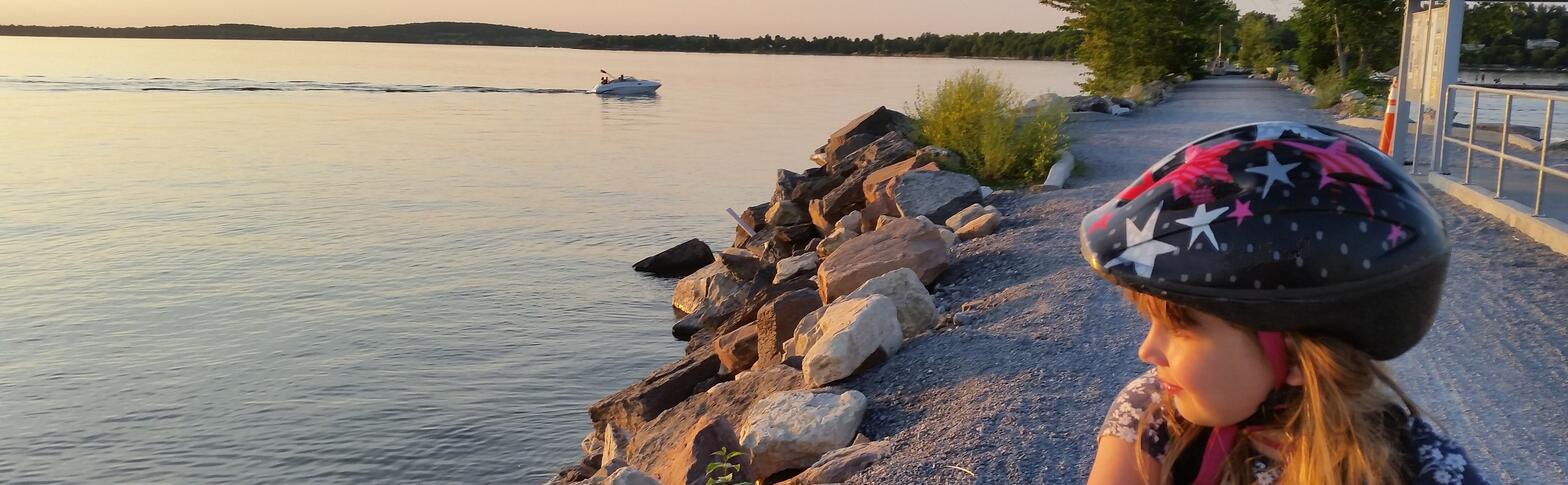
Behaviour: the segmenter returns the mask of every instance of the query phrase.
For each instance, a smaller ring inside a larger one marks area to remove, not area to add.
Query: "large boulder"
[[[910,268],[917,274],[924,285],[930,286],[949,265],[951,258],[947,245],[936,226],[916,219],[898,219],[873,232],[858,236],[844,243],[823,260],[818,269],[819,291],[824,302],[831,302],[839,296],[850,293],[871,279],[900,268]]]
[[[732,276],[723,264],[710,259],[710,264],[683,278],[677,282],[672,299],[672,305],[679,314],[683,315],[691,313],[703,306],[721,306],[727,300],[744,290],[745,282]]]
[[[906,268],[900,268],[886,274],[869,280],[856,290],[840,298],[841,301],[878,295],[886,296],[896,305],[897,319],[902,331],[902,338],[909,339],[934,327],[938,319],[938,314],[932,297],[913,270]]]
[[[795,334],[797,326],[803,317],[823,306],[815,289],[803,289],[783,294],[763,307],[758,313],[756,318],[757,340],[757,360],[754,366],[765,367],[775,365],[783,361],[783,342],[790,339]]]
[[[822,147],[824,151],[819,166],[824,167],[844,159],[857,151],[873,142],[883,134],[862,133],[858,133],[848,137],[830,153],[826,151],[827,146]]]
[[[765,267],[751,285],[751,290],[743,299],[737,298],[739,302],[731,313],[714,327],[717,331],[716,335],[721,335],[755,321],[762,308],[784,294],[804,289],[811,289],[817,286],[810,278],[800,275],[777,284],[771,284],[775,269],[771,267]]]
[[[836,175],[824,173],[816,176],[806,176],[796,181],[789,191],[779,200],[788,200],[802,207],[807,207],[810,201],[821,198],[843,183],[845,178]]]
[[[589,414],[596,428],[602,429],[606,424],[612,424],[626,430],[636,430],[665,411],[684,401],[696,391],[699,384],[718,375],[720,364],[716,354],[710,350],[692,353],[655,371],[643,380],[598,401],[589,407]]]
[[[884,356],[894,355],[902,344],[903,332],[899,323],[896,304],[887,296],[873,295],[868,297],[846,300],[827,306],[812,327],[798,329],[794,338],[796,349],[804,356],[803,364],[806,386],[819,387],[848,377],[879,352]]]
[[[730,374],[735,374],[749,369],[757,359],[757,340],[758,334],[756,324],[748,324],[720,336],[715,340],[715,351],[723,367]]]
[[[811,222],[807,212],[794,202],[787,200],[780,200],[774,204],[765,215],[765,220],[767,224],[777,226],[789,226]]]
[[[749,281],[755,278],[756,274],[764,265],[757,256],[746,250],[735,248],[726,248],[715,255],[715,261],[721,264],[731,277],[736,281]]]
[[[626,459],[627,445],[633,433],[614,422],[606,422],[599,434],[603,443],[601,457],[602,464]]]
[[[741,445],[752,452],[753,476],[763,478],[785,470],[806,469],[827,453],[852,443],[865,411],[867,400],[860,392],[851,390],[843,393],[821,392],[802,390],[774,394],[756,403],[746,417],[741,427]]]
[[[685,277],[708,265],[713,261],[712,250],[707,244],[698,239],[692,239],[642,260],[634,264],[634,271],[652,273],[659,276],[672,277]]]
[[[867,175],[861,185],[866,206],[861,210],[864,221],[859,229],[864,233],[875,229],[870,223],[876,221],[882,216],[899,217],[901,214],[893,187],[900,177],[910,172],[919,171],[938,171],[937,164],[929,160],[923,161],[918,157],[912,157],[904,161],[877,170]]]
[[[969,205],[981,202],[980,185],[972,176],[953,172],[941,171],[917,171],[900,174],[890,188],[898,213],[888,215],[910,218],[922,216],[934,221],[944,221]]]
[[[823,150],[828,156],[830,163],[848,156],[854,149],[855,143],[868,144],[871,142],[864,141],[867,136],[878,137],[890,132],[898,132],[907,137],[913,132],[913,122],[906,115],[882,106],[861,115],[848,123],[832,134]]]
[[[867,468],[872,464],[891,453],[891,445],[886,441],[875,441],[856,444],[830,452],[824,455],[807,470],[785,481],[779,483],[779,485],[812,485],[842,483]]]
[[[650,470],[652,476],[665,485],[705,484],[707,466],[719,460],[714,453],[724,450],[732,451],[740,449],[739,439],[729,420],[722,416],[709,416],[700,421],[667,451],[657,467]],[[734,473],[735,482],[752,481],[749,457],[743,454],[728,462],[741,466]]]
[[[644,425],[630,441],[627,447],[626,463],[644,470],[654,470],[671,460],[672,450],[678,450],[689,444],[692,430],[699,429],[704,421],[715,418],[722,418],[732,423],[741,423],[747,416],[748,409],[767,396],[801,387],[802,375],[800,371],[785,365],[775,365],[767,368],[757,367],[751,371],[739,373],[732,381],[721,383],[678,404]]]
[[[1048,93],[1031,99],[1025,103],[1023,110],[1025,115],[1031,117],[1037,117],[1041,116],[1052,117],[1060,117],[1073,110],[1072,104],[1060,96],[1055,94]]]

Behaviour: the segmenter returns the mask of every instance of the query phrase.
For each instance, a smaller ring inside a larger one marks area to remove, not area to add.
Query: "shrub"
[[[1311,83],[1315,90],[1313,107],[1319,109],[1328,108],[1336,105],[1345,91],[1345,81],[1332,71],[1324,70],[1313,77]]]
[[[735,482],[734,473],[740,470],[741,466],[731,461],[745,453],[741,451],[732,451],[723,446],[719,451],[713,453],[715,461],[706,465],[706,485],[753,485],[752,482]]]
[[[999,185],[1041,182],[1067,140],[1060,130],[1065,121],[1065,114],[1042,110],[1038,113],[1027,113],[1016,90],[996,77],[979,71],[968,71],[955,78],[943,81],[934,94],[920,93],[912,110],[921,139],[927,143],[944,147],[962,156],[961,166],[942,168],[972,174],[985,183]]]

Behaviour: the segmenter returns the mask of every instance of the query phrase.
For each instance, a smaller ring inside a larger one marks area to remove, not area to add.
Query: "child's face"
[[[1142,361],[1156,366],[1159,379],[1164,383],[1167,399],[1171,399],[1177,412],[1185,419],[1199,425],[1212,427],[1233,425],[1251,416],[1265,399],[1272,388],[1273,378],[1270,366],[1255,333],[1237,328],[1214,316],[1194,311],[1191,317],[1197,324],[1181,330],[1157,317],[1139,349],[1139,356]]]

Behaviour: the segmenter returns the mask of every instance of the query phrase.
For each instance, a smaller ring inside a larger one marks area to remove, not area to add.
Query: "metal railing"
[[[1504,169],[1510,164],[1537,172],[1532,215],[1541,216],[1547,175],[1568,181],[1568,171],[1546,165],[1552,142],[1552,126],[1555,108],[1558,104],[1568,102],[1568,96],[1464,85],[1451,84],[1447,86],[1447,99],[1453,100],[1456,92],[1465,91],[1471,93],[1468,132],[1465,138],[1449,136],[1453,125],[1439,121],[1433,132],[1434,137],[1440,137],[1444,143],[1433,144],[1433,170],[1447,175],[1447,148],[1449,142],[1465,149],[1462,183],[1471,184],[1475,153],[1497,157],[1496,185],[1493,194],[1493,198],[1504,198]],[[1536,160],[1530,160],[1508,153],[1516,97],[1544,101],[1545,107],[1540,131],[1541,137],[1538,153],[1530,153]],[[1484,93],[1503,97],[1503,112],[1497,150],[1476,143],[1475,136],[1481,97]]]

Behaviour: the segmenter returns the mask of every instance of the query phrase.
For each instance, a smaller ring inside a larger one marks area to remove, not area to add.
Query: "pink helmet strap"
[[[1218,485],[1226,456],[1233,446],[1237,432],[1235,425],[1212,428],[1208,438],[1199,472],[1193,483],[1197,485]],[[1277,390],[1284,385],[1288,369],[1285,341],[1281,332],[1261,331],[1258,334],[1259,343],[1270,365],[1273,376],[1273,388]]]

